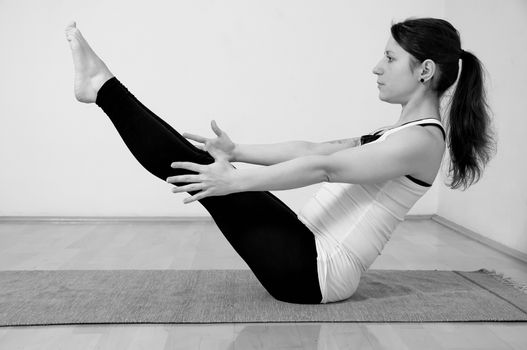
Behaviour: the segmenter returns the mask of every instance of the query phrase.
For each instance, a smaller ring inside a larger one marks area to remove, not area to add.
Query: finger
[[[172,168],[180,168],[189,170],[197,172],[201,172],[203,171],[205,166],[198,164],[190,162],[175,162],[171,163],[171,165]]]
[[[200,191],[204,189],[205,188],[205,184],[201,183],[193,183],[195,184],[191,184],[182,186],[177,186],[172,189],[172,192],[177,193],[181,192]]]
[[[218,126],[215,121],[216,120],[212,120],[211,125],[212,128],[214,132],[217,136],[221,136],[222,132],[222,131]]]
[[[174,176],[168,177],[166,181],[170,183],[193,183],[200,182],[203,180],[201,176],[202,175],[177,175],[179,176]]]
[[[209,195],[209,193],[205,191],[203,191],[194,195],[183,200],[183,203],[186,204],[203,199]]]
[[[206,138],[202,136],[189,133],[183,133],[182,136],[189,139],[202,143],[205,143],[207,139],[208,138]]]

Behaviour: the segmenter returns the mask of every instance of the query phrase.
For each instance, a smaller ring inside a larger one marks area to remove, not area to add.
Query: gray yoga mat
[[[358,289],[350,299],[336,303],[309,305],[300,305],[277,301],[268,294],[250,270],[73,270],[43,271],[0,271],[0,326],[135,323],[241,323],[264,322],[410,322],[527,321],[527,288],[487,270],[469,272],[453,271],[436,271],[370,270],[363,274]]]

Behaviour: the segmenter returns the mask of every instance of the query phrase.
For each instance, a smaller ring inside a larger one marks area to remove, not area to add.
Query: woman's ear
[[[421,72],[419,78],[420,79],[424,80],[424,82],[428,81],[429,80],[434,76],[436,68],[435,62],[429,59],[426,60],[421,63]]]

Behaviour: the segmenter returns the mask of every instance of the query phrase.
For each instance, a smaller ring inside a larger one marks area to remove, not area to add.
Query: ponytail
[[[455,92],[451,101],[447,125],[451,161],[448,174],[452,177],[450,188],[455,189],[462,187],[464,191],[471,185],[479,181],[483,170],[495,151],[496,147],[490,127],[491,123],[484,85],[482,64],[476,56],[469,52],[461,51],[462,68]]]

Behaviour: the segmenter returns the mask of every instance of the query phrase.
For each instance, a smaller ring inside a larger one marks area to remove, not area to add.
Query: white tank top
[[[429,189],[429,185],[418,184],[406,176],[402,176],[381,183],[371,184],[325,183],[298,213],[298,218],[314,233],[317,252],[318,277],[324,303],[347,299],[355,292],[362,272],[366,271],[381,252],[399,223],[403,221],[408,211]],[[407,123],[389,130],[372,142],[382,142],[387,136],[404,128],[419,124],[438,124],[444,132],[441,123],[435,119],[428,118]]]

